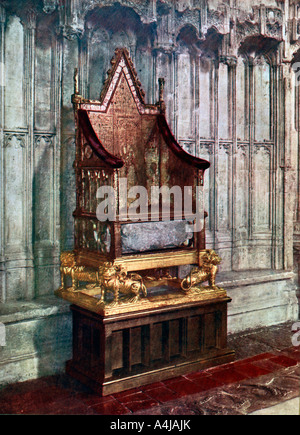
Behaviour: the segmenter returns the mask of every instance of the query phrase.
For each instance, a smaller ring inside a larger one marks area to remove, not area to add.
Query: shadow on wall
[[[65,371],[65,364],[67,360],[71,359],[72,353],[72,326],[71,313],[67,312],[35,320],[34,343],[37,361],[36,378],[57,374],[64,373]]]
[[[63,250],[69,244],[73,244],[73,218],[72,214],[75,208],[75,178],[73,164],[75,153],[74,135],[67,138],[62,145],[61,153],[56,152],[56,137],[44,134],[35,138],[35,159],[33,183],[33,217],[32,226],[34,254],[35,290],[35,297],[47,296],[52,295],[60,285],[60,272],[59,268],[60,242]],[[34,359],[31,376],[36,378],[65,372],[65,362],[71,358],[72,348],[72,327],[71,314],[67,305],[57,298],[57,304],[53,303],[53,298],[50,303],[45,298],[35,300],[39,311],[40,304],[40,316],[30,321],[30,335],[33,341]],[[56,157],[61,155],[61,161]],[[59,222],[56,217],[60,216]]]
[[[57,157],[57,150],[56,139],[54,135],[41,134],[35,136],[35,143],[33,187],[32,210],[32,240],[34,256],[34,297],[52,295],[54,291],[59,285],[59,261],[60,251],[59,240],[60,232],[58,219],[59,215],[59,163]]]

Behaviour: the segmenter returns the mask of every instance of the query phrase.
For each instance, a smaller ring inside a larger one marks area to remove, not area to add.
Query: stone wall
[[[79,67],[80,93],[85,97],[98,99],[115,47],[127,46],[134,62],[148,102],[153,103],[158,100],[158,77],[166,79],[165,94],[168,120],[177,138],[186,150],[210,161],[211,165],[205,180],[205,202],[208,213],[207,226],[207,247],[216,249],[223,260],[220,275],[233,299],[230,310],[229,331],[282,322],[297,317],[297,304],[294,280],[299,250],[299,90],[296,71],[300,56],[300,7],[297,1],[220,0],[43,0],[0,0],[0,6],[0,277],[0,322],[20,329],[20,338],[25,324],[19,321],[20,312],[32,313],[32,304],[48,301],[38,315],[44,320],[38,330],[49,327],[49,343],[57,343],[58,329],[51,320],[53,316],[68,326],[67,306],[55,313],[52,308],[60,303],[50,296],[59,285],[59,253],[73,246],[73,211],[75,207],[74,154],[74,122],[71,101],[74,68]],[[8,339],[4,357],[0,357],[4,368],[14,357],[14,345],[10,348]],[[56,367],[62,367],[65,356],[63,352],[58,355]],[[5,379],[15,379],[19,370],[17,365]],[[26,358],[26,351],[21,360],[34,364],[36,356]],[[63,336],[62,343],[69,349],[70,337]],[[33,326],[30,333],[33,343],[36,330]],[[34,315],[30,314],[30,322],[36,322]],[[41,357],[45,360],[46,346]]]

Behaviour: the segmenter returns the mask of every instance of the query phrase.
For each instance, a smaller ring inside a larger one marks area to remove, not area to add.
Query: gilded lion
[[[181,283],[181,287],[183,291],[188,292],[191,288],[203,283],[207,281],[209,282],[209,288],[215,289],[219,289],[215,283],[216,276],[218,269],[217,265],[221,263],[221,259],[214,250],[206,250],[202,257],[201,256],[202,262],[202,267],[195,267],[186,278],[183,279]]]
[[[108,292],[112,292],[114,296],[114,300],[113,303],[116,304],[119,302],[120,293],[127,296],[128,302],[137,302],[140,298],[140,293],[142,293],[146,298],[147,294],[147,290],[144,284],[141,276],[135,273],[131,273],[128,275],[126,271],[122,268],[111,263],[107,262],[102,265],[99,269],[101,292],[101,296],[100,303],[104,303]]]
[[[63,252],[60,257],[61,261],[61,265],[60,269],[61,273],[61,289],[64,290],[66,289],[66,282],[65,278],[67,275],[71,276],[72,281],[72,285],[71,290],[75,291],[79,288],[79,281],[92,283],[96,285],[99,281],[99,274],[97,270],[90,269],[84,266],[78,266],[76,260],[76,254],[73,252]]]

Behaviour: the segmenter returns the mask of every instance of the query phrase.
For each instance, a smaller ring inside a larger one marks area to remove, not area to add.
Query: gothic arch
[[[146,17],[147,13],[147,2],[138,2],[130,0],[118,0],[120,1],[112,0],[99,0],[94,2],[84,2],[82,9],[83,16],[86,18],[94,9],[100,9],[110,7],[116,7],[114,6],[130,9],[138,16],[142,23],[147,21]]]
[[[192,24],[190,23],[184,23],[181,25],[176,29],[175,38],[176,41],[180,39],[184,39],[189,38],[196,41],[200,40],[200,37],[198,29]],[[190,33],[190,35],[187,34]]]
[[[181,44],[187,47],[190,53],[191,54],[195,54],[207,57],[216,58],[220,50],[223,37],[214,27],[210,27],[204,37],[200,37],[198,30],[191,24],[185,24],[178,29],[176,39],[176,44],[177,50]]]
[[[107,33],[111,42],[114,35],[122,33],[123,37],[119,38],[121,42],[114,44],[118,46],[125,46],[129,49],[136,46],[148,45],[147,40],[154,40],[154,26],[150,24],[144,24],[139,14],[135,10],[135,8],[121,5],[120,2],[110,4],[110,2],[106,2],[105,5],[101,3],[96,5],[94,3],[94,7],[89,9],[85,16],[85,24],[86,28],[90,28],[96,30],[100,28]]]
[[[253,59],[259,60],[262,57],[266,59],[267,63],[271,66],[277,64],[278,56],[278,48],[281,42],[274,38],[266,37],[260,35],[256,35],[252,36],[248,36],[241,42],[237,53],[249,62],[253,62]]]
[[[82,64],[84,64],[84,59],[88,59],[88,71],[85,78],[86,82],[85,86],[88,90],[88,97],[98,99],[101,85],[106,80],[106,72],[109,68],[109,61],[113,52],[117,48],[124,47],[128,49],[132,58],[137,60],[138,66],[143,57],[142,52],[150,56],[148,48],[153,40],[154,36],[154,31],[153,26],[142,23],[140,17],[133,8],[121,5],[120,2],[116,3],[105,2],[105,5],[100,2],[95,2],[94,7],[89,9],[85,16],[85,26],[86,30],[82,46],[83,54],[83,59]]]
[[[191,24],[184,24],[178,29],[177,29],[175,41],[176,52],[186,52],[197,55],[199,52],[198,43],[200,39],[199,34],[196,28]]]
[[[99,2],[88,9],[84,15],[86,25],[89,25],[93,27],[101,27],[106,29],[110,33],[117,31],[122,29],[127,32],[131,30],[136,33],[142,33],[147,25],[142,22],[140,14],[138,14],[133,6],[129,7],[125,5],[124,6],[119,2],[111,2],[108,1],[104,2]]]

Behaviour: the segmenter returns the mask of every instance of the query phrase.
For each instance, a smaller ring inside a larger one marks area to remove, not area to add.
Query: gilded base
[[[147,297],[139,299],[133,303],[125,297],[117,302],[114,301],[105,303],[100,301],[101,287],[96,287],[92,289],[84,288],[75,292],[70,288],[66,290],[60,289],[54,293],[60,297],[80,307],[103,316],[109,316],[117,314],[140,312],[146,310],[155,310],[165,308],[174,307],[185,304],[188,305],[191,303],[227,298],[227,294],[225,290],[221,288],[199,287],[194,287],[186,294],[175,287],[169,289],[161,293],[156,294],[149,291]]]
[[[118,264],[114,262],[100,262],[97,268],[87,267],[81,264],[76,252],[66,252],[61,254],[61,279],[62,285],[56,294],[74,304],[104,316],[159,308],[187,304],[191,302],[205,301],[228,296],[225,290],[216,286],[215,279],[221,258],[212,250],[203,250],[201,254],[201,265],[194,267],[190,273],[182,280],[167,273],[160,278],[154,274],[144,277],[135,272],[128,272],[125,264]],[[71,277],[72,286],[67,288],[66,277]],[[204,282],[208,282],[209,286],[203,286]],[[82,282],[84,287],[79,287]]]

